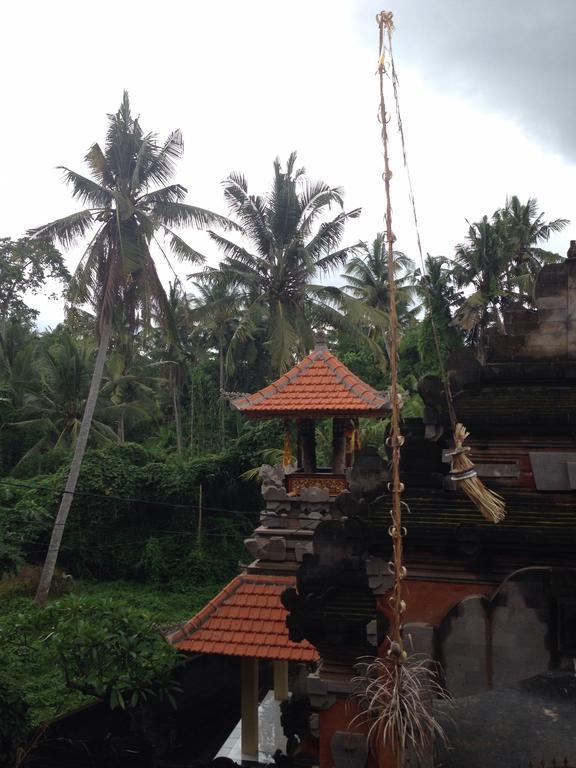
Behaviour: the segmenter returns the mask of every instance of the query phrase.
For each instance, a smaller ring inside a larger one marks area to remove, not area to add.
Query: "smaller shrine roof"
[[[318,658],[317,650],[307,641],[296,643],[289,639],[286,623],[287,613],[280,600],[281,593],[287,588],[295,585],[295,577],[242,573],[234,579],[195,616],[167,639],[180,651],[268,659],[315,662]]]
[[[388,396],[377,391],[354,374],[334,355],[329,351],[325,344],[319,343],[311,353],[284,375],[268,386],[253,394],[242,395],[231,401],[233,406],[244,414],[254,418],[270,418],[292,416],[308,417],[327,416],[366,416],[373,417],[382,416],[391,407]]]

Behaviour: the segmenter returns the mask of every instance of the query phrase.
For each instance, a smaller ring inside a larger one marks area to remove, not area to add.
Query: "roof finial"
[[[318,329],[314,334],[315,344],[314,351],[318,351],[327,350],[328,348],[326,340],[326,335],[323,329]]]

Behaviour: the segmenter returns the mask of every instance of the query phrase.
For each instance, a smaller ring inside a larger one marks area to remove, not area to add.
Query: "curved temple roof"
[[[232,656],[313,662],[318,659],[317,650],[306,641],[299,643],[290,641],[286,624],[287,612],[281,602],[280,595],[288,587],[296,585],[295,577],[243,573],[236,577],[193,618],[167,638],[178,649],[185,652],[220,654]]]
[[[271,418],[291,416],[308,417],[329,416],[352,416],[375,417],[384,416],[390,407],[389,395],[378,392],[354,374],[328,350],[325,344],[319,344],[310,354],[288,372],[271,384],[255,393],[240,396],[231,401],[232,406],[251,418]]]

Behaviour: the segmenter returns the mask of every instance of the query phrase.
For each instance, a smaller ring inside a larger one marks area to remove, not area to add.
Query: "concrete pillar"
[[[258,659],[243,657],[241,661],[241,752],[243,761],[258,761],[258,744],[259,740],[258,717],[259,693],[258,670]]]
[[[288,662],[284,660],[277,660],[273,662],[274,684],[274,696],[277,701],[282,701],[287,700],[289,696],[288,683]]]

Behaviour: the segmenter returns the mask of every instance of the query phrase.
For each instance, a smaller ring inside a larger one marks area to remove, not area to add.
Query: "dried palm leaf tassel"
[[[496,524],[502,521],[505,517],[505,500],[498,494],[488,489],[479,478],[473,463],[468,456],[470,448],[462,446],[469,434],[463,424],[457,423],[454,432],[454,449],[447,454],[451,457],[451,465],[450,478],[454,480],[480,511],[487,520]]]

